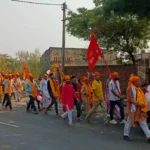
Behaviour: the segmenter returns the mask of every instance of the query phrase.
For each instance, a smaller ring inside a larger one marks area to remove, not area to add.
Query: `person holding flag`
[[[116,104],[119,107],[120,111],[121,121],[119,122],[124,124],[127,122],[123,119],[125,118],[124,111],[124,106],[122,98],[123,98],[121,92],[119,78],[119,73],[117,72],[113,72],[111,75],[112,79],[111,80],[108,84],[109,89],[109,93],[110,109],[110,123],[115,124],[117,124],[117,122],[118,121],[114,120],[114,111]]]

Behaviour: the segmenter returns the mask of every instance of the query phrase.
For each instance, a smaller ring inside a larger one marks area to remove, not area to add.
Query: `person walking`
[[[92,87],[94,95],[93,100],[94,107],[92,109],[87,115],[85,118],[85,119],[89,124],[89,120],[90,118],[96,111],[99,106],[101,107],[104,119],[104,124],[106,124],[107,126],[108,122],[107,111],[106,106],[106,102],[104,100],[103,90],[102,83],[100,80],[100,73],[98,72],[96,72],[94,73],[95,79],[92,83]]]
[[[56,81],[54,77],[54,73],[52,72],[50,72],[49,77],[49,79],[47,83],[47,86],[49,94],[52,99],[52,103],[48,106],[45,112],[45,114],[47,114],[49,109],[54,105],[55,105],[55,110],[57,117],[59,115],[58,112],[58,104],[57,100],[59,97],[58,93],[57,92],[56,85]]]
[[[34,83],[33,76],[30,72],[28,75],[28,78],[25,84],[25,90],[30,99],[28,104],[27,105],[27,111],[29,112],[30,107],[34,109],[34,113],[37,114],[38,114],[37,108],[36,108],[35,104],[35,100],[37,96],[37,93],[36,88],[40,89],[39,88],[38,85],[36,83],[35,81]]]
[[[144,94],[142,90],[140,89],[141,85],[141,81],[140,77],[136,76],[131,76],[129,80],[129,85],[127,89],[127,98],[128,112],[128,116],[127,121],[124,128],[124,132],[123,136],[124,140],[129,141],[131,141],[130,134],[130,130],[132,126],[135,127],[138,125],[141,127],[146,137],[148,142],[150,142],[150,131],[147,124],[147,117],[148,107],[148,103]]]
[[[66,110],[66,112],[60,116],[64,119],[67,115],[68,116],[69,124],[69,126],[73,126],[72,119],[72,113],[74,106],[74,99],[75,97],[77,101],[78,100],[77,96],[73,88],[72,84],[70,84],[70,76],[65,76],[65,80],[66,82],[62,87],[62,103]]]
[[[110,121],[108,121],[112,124],[117,124],[117,122],[114,118],[114,112],[116,104],[118,106],[120,110],[120,114],[121,118],[120,123],[121,123],[125,124],[126,122],[124,118],[125,118],[124,112],[124,108],[123,99],[121,92],[119,78],[119,73],[117,72],[113,72],[112,74],[112,78],[108,85],[109,89],[109,93],[110,109]]]

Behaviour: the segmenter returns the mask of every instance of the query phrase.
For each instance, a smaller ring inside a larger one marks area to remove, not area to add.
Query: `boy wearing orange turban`
[[[120,123],[126,124],[125,123],[127,122],[123,119],[125,118],[124,111],[124,105],[122,100],[122,96],[120,86],[119,78],[119,74],[118,72],[114,72],[111,74],[112,78],[108,85],[109,89],[109,93],[110,109],[110,123],[115,124],[117,124],[117,122],[114,118],[114,112],[116,104],[118,106],[120,110],[120,114],[121,118]]]
[[[128,117],[126,125],[125,123],[124,132],[124,140],[129,141],[131,141],[130,136],[130,130],[131,126],[135,127],[138,123],[140,125],[145,134],[147,138],[148,142],[150,142],[150,131],[146,121],[147,121],[148,103],[144,94],[142,90],[140,89],[141,85],[141,79],[137,76],[131,76],[129,80],[129,85],[127,89],[127,98],[128,112],[129,116]]]
[[[83,102],[85,106],[85,108],[86,116],[90,111],[90,106],[93,102],[93,91],[92,86],[91,86],[88,78],[87,77],[83,77],[83,81],[82,79],[83,83],[83,85],[81,91],[81,92],[83,96]]]

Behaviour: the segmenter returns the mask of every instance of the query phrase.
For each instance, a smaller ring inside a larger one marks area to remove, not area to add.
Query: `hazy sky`
[[[27,4],[23,3],[13,2],[10,0],[0,0],[0,53],[6,53],[12,56],[15,56],[15,52],[19,50],[24,49],[22,50],[34,51],[35,48],[39,48],[42,54],[47,48],[51,47],[58,47],[62,45],[62,13],[61,6],[44,6]],[[68,7],[69,8],[73,11],[74,11],[79,7],[85,7],[90,8],[94,7],[93,0],[66,0]],[[66,47],[77,47],[86,48],[88,47],[88,43],[83,41],[67,35],[66,40]],[[40,2],[55,3],[62,3],[65,1],[63,0],[25,0],[28,1]]]

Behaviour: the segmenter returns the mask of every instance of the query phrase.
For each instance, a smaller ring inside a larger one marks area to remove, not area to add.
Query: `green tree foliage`
[[[101,48],[107,50],[107,51],[118,52],[123,59],[131,60],[135,65],[135,57],[134,55],[142,50],[144,50],[149,47],[148,46],[148,42],[150,38],[150,36],[149,21],[146,19],[142,19],[132,15],[131,14],[127,14],[123,16],[112,14],[111,13],[111,17],[108,17],[104,12],[105,5],[104,4],[105,1],[98,0],[94,0],[96,7],[90,10],[89,10],[85,8],[79,8],[77,9],[77,13],[73,12],[68,13],[68,18],[67,31],[72,35],[85,40],[89,40],[89,36],[91,32],[94,32],[96,36]]]
[[[150,18],[150,0],[104,0],[103,2],[104,7],[104,11],[107,13],[111,14],[112,11],[116,14],[123,16],[127,14],[135,15],[141,18]],[[96,4],[100,5],[101,0],[94,0],[98,2]]]
[[[33,52],[24,51],[22,50],[17,52],[16,54],[16,58],[9,57],[5,57],[0,59],[0,66],[3,66],[0,68],[5,74],[6,72],[6,68],[8,68],[9,69],[11,73],[18,72],[21,74],[21,78],[23,75],[23,69],[24,65],[26,65],[29,72],[33,74],[35,78],[38,78],[40,76],[41,72],[41,66],[40,59],[41,55],[39,49],[35,49],[35,51]]]

